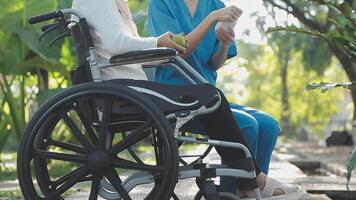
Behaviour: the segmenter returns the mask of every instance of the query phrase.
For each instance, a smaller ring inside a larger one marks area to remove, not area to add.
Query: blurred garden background
[[[307,146],[299,146],[301,150],[309,150],[308,154],[313,155],[319,149],[326,149],[325,140],[333,133],[345,136],[349,135],[355,138],[356,100],[356,91],[339,88],[323,93],[319,90],[307,91],[306,86],[312,83],[339,83],[356,81],[356,15],[355,11],[356,0],[239,0],[235,2],[244,12],[235,29],[239,56],[229,60],[219,72],[219,86],[230,100],[266,111],[274,116],[280,123],[282,131],[277,148],[282,152],[291,145],[298,150],[298,145],[311,144]],[[71,0],[0,0],[0,171],[0,198],[20,198],[19,189],[15,186],[10,189],[2,189],[1,183],[17,179],[16,174],[16,154],[23,129],[39,106],[52,95],[60,90],[71,86],[69,71],[77,65],[73,43],[70,39],[66,39],[49,48],[48,42],[56,36],[58,32],[39,43],[40,25],[31,26],[26,22],[29,16],[52,11],[58,8],[68,8],[71,4]],[[147,0],[128,0],[141,36],[146,36]],[[339,157],[338,167],[344,169],[340,174],[346,172],[346,157],[352,149],[352,140],[348,138],[344,141],[340,140],[339,144],[347,144],[351,146],[325,150],[325,157]]]

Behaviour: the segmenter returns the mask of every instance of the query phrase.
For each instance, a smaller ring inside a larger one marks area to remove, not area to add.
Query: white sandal
[[[264,188],[261,194],[263,200],[299,200],[303,198],[306,194],[306,192],[299,187],[288,184],[282,183],[273,179],[266,177],[266,183]],[[273,196],[273,193],[278,189],[282,190],[285,193],[282,195]],[[256,198],[254,198],[244,198],[240,200],[252,200]]]

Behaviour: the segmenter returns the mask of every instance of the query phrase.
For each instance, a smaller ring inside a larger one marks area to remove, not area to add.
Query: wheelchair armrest
[[[142,63],[161,60],[170,59],[174,58],[177,54],[176,50],[175,49],[167,48],[156,48],[154,49],[148,49],[136,51],[132,51],[127,53],[115,56],[111,58],[110,59],[110,63],[113,64],[127,64]]]

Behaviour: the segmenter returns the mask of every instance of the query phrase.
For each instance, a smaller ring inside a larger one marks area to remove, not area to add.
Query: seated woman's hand
[[[212,12],[210,16],[212,17],[215,22],[236,22],[239,18],[243,12],[241,9],[235,6],[230,6]]]
[[[168,32],[158,37],[157,44],[158,47],[164,47],[173,48],[177,50],[179,54],[184,54],[186,49],[183,47],[174,42],[172,39],[174,35],[170,32]]]

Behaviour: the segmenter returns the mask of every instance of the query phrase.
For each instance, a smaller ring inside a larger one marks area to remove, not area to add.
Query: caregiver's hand
[[[216,23],[217,22],[236,22],[239,18],[241,15],[243,11],[239,8],[235,6],[230,6],[212,12],[210,15]]]
[[[216,31],[216,35],[221,44],[221,46],[227,48],[234,42],[235,34],[233,30],[229,28],[227,29],[222,28],[224,27],[219,27]]]
[[[186,49],[175,43],[172,39],[174,35],[170,32],[168,32],[158,37],[157,42],[157,47],[164,47],[173,48],[177,50],[180,54],[184,54]]]

